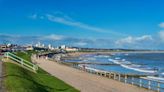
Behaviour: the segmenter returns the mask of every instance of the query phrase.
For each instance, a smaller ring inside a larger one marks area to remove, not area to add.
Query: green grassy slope
[[[59,79],[55,77],[52,76],[46,72],[39,68],[38,73],[34,73],[27,70],[19,66],[9,62],[5,62],[4,65],[5,75],[4,84],[8,92],[79,92],[79,91],[65,83]],[[22,53],[20,52],[16,54],[26,59],[30,60],[30,55],[28,54]]]

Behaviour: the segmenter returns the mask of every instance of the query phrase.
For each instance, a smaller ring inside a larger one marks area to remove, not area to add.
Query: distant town
[[[8,43],[9,44],[1,44],[0,47],[0,52],[8,52],[23,51],[35,50],[38,51],[51,51],[66,52],[76,52],[78,51],[83,52],[83,51],[85,52],[104,51],[102,52],[106,51],[104,52],[109,51],[162,51],[160,50],[149,50],[143,49],[145,50],[139,49],[119,49],[121,48],[115,49],[110,49],[94,48],[84,48],[76,47],[68,46],[64,45],[58,46],[55,47],[50,44],[46,45],[40,42],[37,43],[33,45],[32,44],[28,45],[20,45]]]
[[[9,51],[7,52],[20,51],[26,51],[31,50],[46,51],[51,50],[51,51],[55,50],[54,51],[58,50],[65,51],[78,51],[78,48],[74,47],[67,47],[66,45],[62,45],[60,46],[54,47],[50,44],[46,46],[46,45],[39,42],[34,45],[24,45],[10,44],[11,43],[7,44],[1,44],[0,46],[0,50],[1,52],[5,52]]]

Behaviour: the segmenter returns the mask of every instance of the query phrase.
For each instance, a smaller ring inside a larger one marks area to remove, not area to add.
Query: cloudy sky
[[[164,49],[164,13],[163,0],[0,0],[0,43],[8,43],[6,42],[21,44],[34,44],[39,41],[46,44],[50,43],[55,46],[65,44],[71,46],[87,47],[102,48],[116,48],[153,49]]]

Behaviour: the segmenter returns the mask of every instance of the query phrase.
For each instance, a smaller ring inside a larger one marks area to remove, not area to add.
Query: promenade
[[[59,64],[55,62],[43,59],[40,58],[40,59],[33,58],[33,62],[34,60],[39,66],[40,67],[51,74],[52,75],[60,79],[74,87],[78,89],[82,92],[155,92],[153,91],[142,88],[140,88],[136,86],[128,84],[123,84],[125,83],[120,82],[110,79],[104,77],[98,76],[92,74],[86,73],[86,72],[75,69],[61,64]]]
[[[0,59],[0,92],[3,92],[2,83],[2,77],[3,79],[2,74],[2,61]],[[0,58],[1,58],[1,57],[0,56]]]

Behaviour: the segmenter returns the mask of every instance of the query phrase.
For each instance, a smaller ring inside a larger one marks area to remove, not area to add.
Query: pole
[[[142,79],[140,79],[139,82],[140,83],[139,86],[142,87]]]
[[[151,81],[149,79],[148,84],[148,88],[150,91],[151,87]]]
[[[118,80],[121,81],[121,76],[122,75],[118,74]]]
[[[134,77],[132,77],[132,82],[131,82],[133,86],[134,82]]]
[[[127,75],[125,75],[125,85],[127,82]]]
[[[157,92],[160,92],[160,82],[158,80],[157,88]]]

